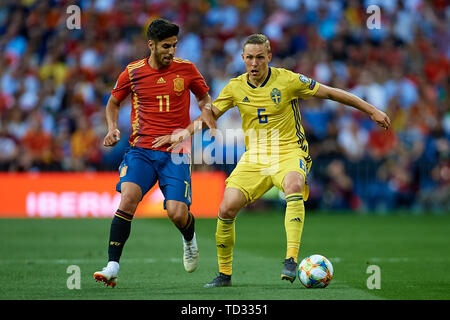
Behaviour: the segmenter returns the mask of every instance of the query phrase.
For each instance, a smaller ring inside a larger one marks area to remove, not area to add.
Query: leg
[[[109,249],[108,248],[109,261],[119,262],[123,247],[129,236],[131,228],[131,222],[137,207],[142,198],[142,192],[140,187],[136,184],[132,182],[123,182],[121,185],[121,200],[119,206],[119,208],[116,213],[111,224],[110,234]]]
[[[235,242],[235,218],[240,210],[246,203],[247,201],[242,191],[232,188],[227,188],[224,193],[224,197],[220,206],[216,232],[216,240],[219,268],[219,272],[228,275],[232,275],[232,254]]]
[[[119,268],[119,262],[123,248],[130,234],[131,226],[131,222],[138,204],[142,197],[142,193],[141,189],[137,184],[130,182],[123,182],[121,185],[121,201],[118,209],[111,223],[110,232],[110,236],[108,250],[109,261],[106,267],[101,271],[94,273],[94,278],[98,281],[104,282],[108,286],[115,287]]]
[[[118,210],[116,212],[111,223],[108,247],[108,254],[109,258],[107,266],[101,271],[94,273],[94,276],[97,281],[103,281],[109,286],[115,286],[119,267],[119,262],[125,243],[130,235],[131,223],[137,207],[142,198],[146,193],[156,182],[157,173],[148,158],[148,151],[141,148],[132,148],[125,153],[124,158],[119,168],[120,180],[116,186],[116,190],[121,193],[121,199]]]
[[[189,210],[187,204],[183,202],[174,200],[167,200],[166,205],[167,213],[169,218],[180,231],[182,233],[184,241],[190,242],[194,238],[195,232],[195,219],[193,215]]]
[[[220,206],[215,235],[219,269],[219,275],[209,283],[204,286],[207,287],[216,287],[231,286],[232,262],[232,257],[235,240],[235,218],[242,207],[247,203],[247,199],[241,190],[233,188],[226,188],[222,202]]]
[[[134,215],[138,205],[141,200],[143,195],[141,188],[138,184],[131,182],[123,182],[121,185],[121,200],[119,204],[119,209],[131,215]]]
[[[303,190],[305,182],[305,179],[303,175],[297,172],[288,172],[285,177],[283,184],[283,188],[286,196],[286,201],[287,203],[285,217],[285,226],[287,242],[287,250],[286,259],[293,258],[296,263],[299,249],[304,220],[305,213],[303,199]]]
[[[166,206],[167,212],[170,219],[175,225],[179,229],[183,236],[183,248],[184,252],[183,257],[183,262],[185,270],[189,273],[195,271],[198,265],[199,255],[199,251],[198,251],[195,233],[195,220],[193,215],[189,212],[187,204],[183,202],[174,200],[166,200]]]
[[[216,236],[216,242],[219,270],[219,276],[214,279],[204,287],[216,287],[231,286],[232,263],[235,240],[235,218],[240,210],[247,204],[257,199],[269,189],[273,186],[272,180],[270,175],[262,175],[261,172],[267,166],[248,162],[247,152],[241,158],[237,165],[226,181],[226,187],[222,201],[219,210],[215,238]]]
[[[283,188],[285,192],[287,205],[285,215],[285,227],[287,243],[286,256],[284,263],[284,267],[281,274],[281,280],[290,280],[292,284],[296,277],[297,260],[304,220],[305,213],[304,208],[303,197],[304,179],[303,175],[298,172],[288,172],[285,177],[283,183]]]
[[[169,218],[180,231],[187,226],[187,224],[191,218],[191,216],[193,217],[190,213],[186,204],[186,203],[180,201],[172,200],[168,200],[166,201],[166,205],[167,213]]]
[[[109,247],[108,251],[109,257],[109,261],[119,262],[123,247],[130,234],[131,223],[137,207],[142,198],[155,183],[157,175],[155,170],[148,158],[148,151],[141,148],[133,148],[125,154],[119,169],[120,176],[120,180],[115,189],[121,193],[121,200],[117,211],[114,217],[111,225]]]
[[[219,276],[214,279],[209,283],[204,286],[206,287],[214,287],[231,286],[232,262],[232,255],[235,242],[235,218],[241,208],[247,203],[247,199],[241,190],[233,188],[226,188],[225,190],[223,199],[219,209],[219,213],[218,217],[215,238],[216,236],[216,242],[219,270]]]

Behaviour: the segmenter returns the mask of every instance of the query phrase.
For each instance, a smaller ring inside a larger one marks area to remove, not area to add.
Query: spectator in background
[[[389,174],[388,183],[388,187],[393,195],[393,202],[392,206],[396,208],[404,208],[411,209],[414,202],[415,195],[414,192],[413,179],[410,160],[407,155],[404,155],[399,157],[398,161],[392,163]]]
[[[3,134],[18,142],[18,151],[9,154],[15,159],[3,165],[1,170],[87,170],[114,170],[122,159],[98,145],[92,145],[94,158],[82,156],[72,163],[71,150],[77,148],[68,137],[79,136],[79,117],[85,118],[93,129],[96,138],[101,140],[105,133],[102,112],[117,77],[128,61],[148,56],[147,48],[140,41],[149,21],[161,16],[178,22],[185,32],[179,36],[178,51],[182,58],[198,61],[198,68],[212,88],[212,95],[218,95],[223,81],[243,72],[244,68],[237,50],[246,36],[256,32],[265,32],[271,37],[274,67],[284,67],[310,76],[326,84],[347,90],[385,109],[393,121],[390,132],[377,131],[368,123],[335,105],[327,103],[300,103],[307,133],[315,163],[311,173],[318,190],[329,187],[318,168],[326,167],[332,160],[342,158],[347,167],[347,159],[339,154],[343,150],[379,176],[374,181],[361,175],[359,170],[347,170],[355,189],[362,184],[369,189],[388,190],[393,164],[397,163],[400,171],[412,172],[409,178],[397,174],[394,180],[411,181],[415,205],[429,208],[423,201],[416,201],[422,193],[418,185],[431,193],[441,189],[435,167],[441,164],[437,149],[443,139],[450,140],[449,61],[449,3],[441,0],[371,1],[302,0],[236,1],[229,0],[213,1],[138,1],[92,0],[80,1],[82,29],[69,30],[65,27],[67,1],[25,1],[3,0],[0,9],[0,121]],[[43,141],[36,145],[48,145],[46,161],[36,160],[27,146],[20,142],[32,126],[35,110],[40,112]],[[381,28],[370,30],[366,28],[367,6],[375,4],[381,8]],[[229,116],[227,126],[240,128],[240,118]],[[372,191],[360,198],[370,208]],[[119,123],[121,132],[129,131],[129,122]],[[122,154],[127,146],[124,142],[113,153]],[[6,140],[5,148],[13,151],[11,140]],[[395,206],[394,200],[379,207]],[[354,125],[345,127],[350,118]],[[352,149],[352,140],[358,147]],[[400,161],[404,156],[409,161]]]
[[[387,130],[381,130],[375,127],[369,132],[368,145],[368,150],[370,155],[374,160],[379,161],[389,156],[394,154],[398,143],[398,139],[395,133],[391,128]]]
[[[43,168],[50,166],[53,161],[52,146],[52,139],[51,135],[43,130],[41,115],[36,111],[31,115],[29,128],[22,138],[21,143],[23,150],[23,156],[28,160],[22,163],[24,171],[35,170],[40,167]]]
[[[4,125],[7,129],[7,132],[18,141],[22,140],[23,136],[24,136],[28,129],[28,123],[24,120],[26,119],[26,115],[21,109],[15,106],[6,111],[4,115]]]
[[[342,129],[339,132],[337,139],[338,139],[338,143],[346,157],[353,162],[357,162],[361,160],[365,155],[365,150],[369,136],[367,132],[364,128],[358,126],[356,121],[352,120]]]
[[[420,203],[422,207],[433,212],[442,213],[450,208],[450,143],[448,139],[440,138],[437,142],[437,149],[438,155],[437,162],[434,166],[431,173],[432,183],[430,187],[421,189],[420,194]]]
[[[353,189],[353,181],[348,175],[345,170],[344,161],[335,159],[337,160],[332,160],[326,169],[327,179],[326,189],[323,192],[322,208],[326,209],[339,210],[357,209],[360,205],[359,200]]]
[[[12,136],[8,132],[6,127],[2,125],[0,128],[0,171],[8,171],[11,167],[17,157],[19,152],[18,141]]]
[[[95,131],[89,122],[89,120],[86,116],[82,116],[78,119],[75,132],[73,132],[70,138],[71,150],[70,158],[71,160],[71,166],[72,170],[79,171],[94,170],[99,168],[101,160],[101,154],[98,145],[100,142]]]

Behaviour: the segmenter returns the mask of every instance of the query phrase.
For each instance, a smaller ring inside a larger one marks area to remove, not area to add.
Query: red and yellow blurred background
[[[0,217],[29,218],[49,217],[60,218],[95,218],[112,217],[120,201],[120,195],[114,188],[119,176],[115,173],[103,172],[94,173],[0,173],[0,193],[2,197],[2,204],[0,208]],[[191,209],[197,217],[215,217],[223,194],[225,176],[224,172],[193,172],[192,177],[192,204]],[[164,217],[166,214],[163,208],[164,197],[157,184],[144,197],[136,212],[136,217]]]

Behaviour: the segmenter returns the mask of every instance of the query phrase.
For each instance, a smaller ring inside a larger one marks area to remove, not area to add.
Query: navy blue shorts
[[[166,200],[174,200],[186,203],[189,209],[191,202],[191,170],[190,155],[186,154],[173,154],[174,160],[172,158],[172,154],[168,152],[154,150],[136,147],[130,147],[125,154],[119,168],[120,181],[116,184],[116,190],[121,193],[121,183],[126,182],[133,182],[140,186],[143,197],[154,185],[158,180],[159,186],[164,196],[164,209],[166,209]]]

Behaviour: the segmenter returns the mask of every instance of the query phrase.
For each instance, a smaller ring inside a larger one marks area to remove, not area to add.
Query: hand
[[[376,109],[370,116],[373,121],[378,125],[386,130],[389,128],[391,123],[389,117],[383,112],[377,109]]]
[[[201,114],[200,116],[200,120],[205,123],[210,130],[210,133],[211,137],[215,137],[217,128],[216,121],[216,120],[211,109],[204,109]]]
[[[170,151],[178,145],[186,138],[190,135],[188,131],[186,130],[182,130],[170,135],[168,135],[160,136],[154,139],[152,146],[152,148],[158,148],[165,145],[170,144],[166,151]]]
[[[108,131],[108,132],[104,139],[103,144],[104,146],[108,147],[112,147],[116,145],[120,140],[120,131],[117,129],[113,129],[115,130]]]

